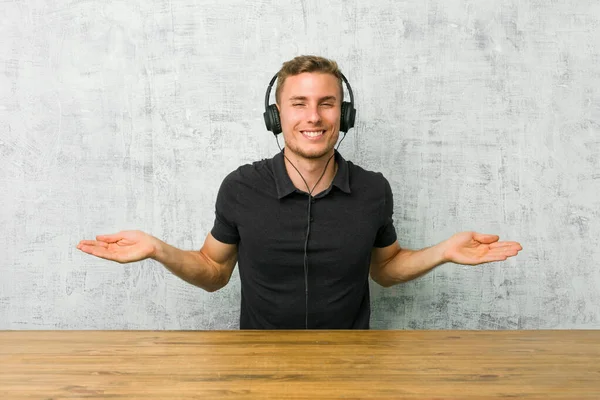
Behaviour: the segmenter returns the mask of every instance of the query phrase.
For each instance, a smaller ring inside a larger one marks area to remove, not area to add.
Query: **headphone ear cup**
[[[266,129],[272,132],[276,135],[282,132],[281,123],[278,110],[276,104],[271,104],[267,109],[263,115],[265,121]]]
[[[347,132],[350,128],[354,127],[356,111],[350,102],[342,102],[341,112],[340,131]]]

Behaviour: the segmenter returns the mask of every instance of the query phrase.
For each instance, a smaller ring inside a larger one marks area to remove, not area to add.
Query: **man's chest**
[[[350,194],[334,191],[321,198],[312,199],[310,205],[308,195],[296,193],[281,199],[266,196],[259,201],[240,205],[243,209],[238,211],[239,218],[237,224],[240,236],[240,244],[247,248],[251,248],[257,262],[270,263],[293,259],[304,255],[305,245],[312,259],[324,265],[335,265],[353,260],[362,259],[371,251],[381,223],[382,204],[381,199],[368,197],[368,193],[362,194]]]

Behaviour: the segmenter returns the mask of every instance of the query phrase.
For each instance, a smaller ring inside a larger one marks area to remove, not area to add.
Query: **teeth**
[[[320,131],[303,131],[303,134],[310,137],[316,137],[321,135],[325,132],[322,130]]]

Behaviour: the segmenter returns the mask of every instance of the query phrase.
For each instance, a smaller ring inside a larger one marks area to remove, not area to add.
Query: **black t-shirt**
[[[369,329],[370,303],[368,280],[372,247],[385,247],[396,242],[396,232],[392,221],[393,201],[390,185],[381,173],[368,171],[346,160],[336,151],[335,158],[338,164],[338,171],[330,187],[312,198],[308,215],[309,194],[295,188],[287,173],[282,152],[275,157],[239,167],[224,179],[217,196],[215,225],[210,233],[220,242],[238,245],[238,264],[241,282],[241,304],[240,329]],[[307,247],[307,272],[305,277],[305,242],[310,218],[310,232]]]

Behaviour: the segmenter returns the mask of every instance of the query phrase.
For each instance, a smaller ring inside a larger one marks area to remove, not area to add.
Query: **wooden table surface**
[[[464,399],[487,398],[552,399],[600,399],[600,331],[372,331],[0,331],[0,399],[71,399],[75,398],[146,399],[326,399],[333,398],[356,399]]]

